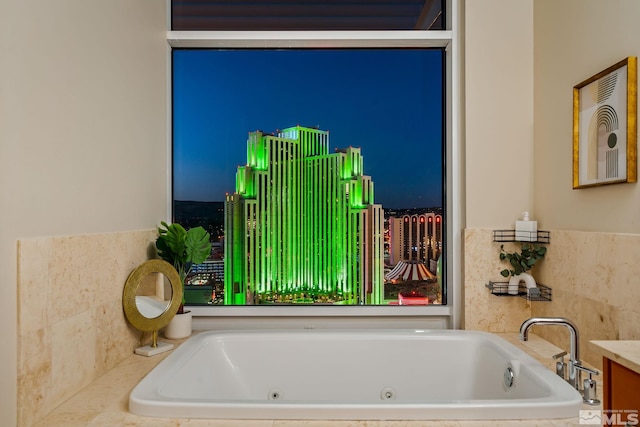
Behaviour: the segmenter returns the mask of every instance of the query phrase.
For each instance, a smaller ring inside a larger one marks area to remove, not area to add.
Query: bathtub
[[[498,336],[484,332],[449,330],[261,330],[257,331],[209,331],[192,336],[150,372],[130,393],[129,408],[132,413],[143,416],[181,418],[371,420],[500,419],[576,418],[582,403],[581,395],[562,379],[521,350]]]

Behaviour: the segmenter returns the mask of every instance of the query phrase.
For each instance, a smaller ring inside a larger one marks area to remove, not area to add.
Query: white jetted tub
[[[482,332],[450,330],[303,330],[261,331],[209,331],[191,337],[150,372],[130,393],[129,410],[137,415],[178,418],[276,419],[420,420],[449,419],[520,419],[565,418],[577,416],[582,403],[581,395],[566,382],[521,350],[496,335]]]

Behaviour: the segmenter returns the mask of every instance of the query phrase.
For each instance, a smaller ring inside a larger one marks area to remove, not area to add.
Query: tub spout
[[[580,365],[579,334],[577,326],[570,320],[563,318],[539,317],[541,318],[530,318],[523,322],[520,328],[520,341],[527,341],[530,328],[535,325],[559,325],[564,326],[569,329],[570,337],[570,359],[568,363],[569,378],[566,380],[576,389],[580,390],[581,383],[580,379],[581,375],[576,366]]]

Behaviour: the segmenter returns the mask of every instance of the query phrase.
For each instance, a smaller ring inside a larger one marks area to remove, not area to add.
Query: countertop
[[[599,348],[605,357],[623,366],[636,372],[640,373],[640,340],[592,340],[591,343]]]
[[[103,427],[124,426],[165,427],[200,426],[223,427],[291,427],[295,426],[316,427],[476,427],[509,427],[513,426],[534,427],[550,427],[579,426],[578,417],[570,419],[532,420],[495,420],[473,421],[464,420],[412,421],[334,421],[312,420],[220,420],[152,418],[136,416],[128,411],[128,398],[131,391],[140,380],[171,352],[151,357],[146,357],[133,354],[108,372],[54,410],[33,427]],[[498,335],[522,349],[552,370],[556,362],[550,357],[562,350],[532,333],[527,342],[520,342],[517,333],[503,333]],[[591,406],[584,405],[583,410],[601,410],[601,406]],[[640,361],[640,345],[635,348],[636,362]],[[162,340],[180,345],[180,341]]]

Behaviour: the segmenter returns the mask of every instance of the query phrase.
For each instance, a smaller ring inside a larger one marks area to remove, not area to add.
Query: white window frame
[[[283,324],[292,328],[292,322],[297,319],[304,328],[323,327],[327,325],[351,327],[355,325],[367,327],[421,327],[460,328],[462,308],[462,211],[463,207],[461,125],[462,98],[461,85],[462,32],[460,26],[462,13],[460,0],[447,0],[447,30],[439,31],[411,30],[351,31],[168,31],[168,135],[167,218],[171,218],[172,145],[171,116],[171,48],[421,48],[437,47],[445,49],[446,83],[445,91],[446,101],[445,113],[446,163],[445,199],[446,209],[446,270],[447,306],[354,306],[345,307],[317,306],[283,307],[238,306],[212,307],[189,307],[194,316],[194,329],[265,327]],[[170,1],[168,1],[168,12],[170,15]]]

